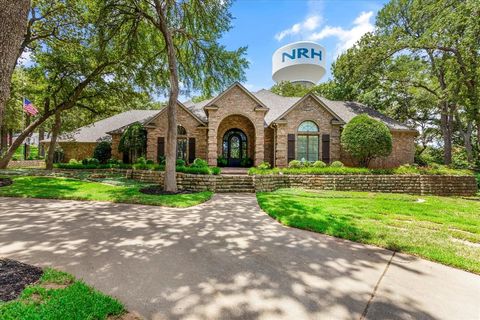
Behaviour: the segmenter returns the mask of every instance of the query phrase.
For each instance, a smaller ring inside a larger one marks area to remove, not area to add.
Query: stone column
[[[277,167],[285,167],[288,165],[287,144],[288,143],[287,138],[287,133],[288,135],[286,123],[277,123],[276,135],[275,140],[275,163]]]
[[[212,109],[208,109],[208,116],[209,120],[208,124],[207,145],[207,161],[210,166],[217,166],[217,159],[218,155],[217,144],[217,139],[218,119],[216,119],[216,110]]]

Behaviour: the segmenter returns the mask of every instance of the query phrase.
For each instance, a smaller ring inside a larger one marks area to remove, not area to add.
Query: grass
[[[119,315],[125,312],[125,310],[121,303],[115,299],[105,295],[94,289],[86,285],[84,282],[77,280],[69,274],[51,269],[46,269],[39,282],[24,289],[18,299],[4,303],[0,302],[0,319],[8,320],[19,319],[43,319],[47,320],[54,319],[105,319],[110,315]]]
[[[119,185],[114,185],[105,183],[84,181],[80,180],[67,178],[49,177],[19,176],[17,177],[12,177],[14,183],[9,186],[0,188],[0,196],[57,199],[82,200],[103,201],[127,203],[153,205],[173,207],[187,207],[197,205],[210,199],[213,193],[208,191],[189,194],[167,195],[149,195],[139,192],[139,188],[146,185],[138,182]]]
[[[298,189],[281,189],[270,193],[258,193],[257,198],[261,208],[274,218],[288,226],[309,230],[341,238],[382,247],[419,256],[437,262],[480,274],[480,199],[467,199],[451,197],[417,196],[398,194],[328,191],[309,191]]]

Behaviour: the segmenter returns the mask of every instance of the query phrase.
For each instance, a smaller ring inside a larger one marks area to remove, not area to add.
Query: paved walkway
[[[362,315],[369,319],[480,319],[480,276],[426,261],[380,249],[305,231],[283,227],[259,210],[254,194],[222,194],[205,204],[187,209],[173,209],[145,206],[91,202],[57,201],[34,199],[0,198],[0,255],[35,264],[47,265],[69,271],[99,289],[120,299],[130,309],[138,312],[147,318],[163,319],[361,319]]]

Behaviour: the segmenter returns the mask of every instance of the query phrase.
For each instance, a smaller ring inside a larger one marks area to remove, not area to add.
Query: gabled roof
[[[236,82],[233,84],[217,96],[212,99],[206,104],[205,103],[204,108],[207,106],[212,106],[222,97],[231,90],[236,87],[240,88],[243,91],[251,98],[262,107],[268,110],[268,106],[266,105],[252,93],[242,85],[238,82]]]
[[[405,124],[395,120],[367,106],[357,102],[345,101],[333,101],[314,94],[310,94],[306,96],[311,96],[321,104],[337,118],[341,122],[348,123],[354,117],[360,114],[365,113],[373,118],[383,122],[392,130],[415,131]],[[268,90],[263,89],[256,92],[251,93],[241,85],[236,83],[231,87],[238,85],[246,92],[252,95],[261,102],[261,105],[267,107],[268,111],[265,116],[265,121],[268,126],[273,122],[280,119],[293,107],[298,104],[300,100],[306,97],[286,97],[280,96]],[[195,103],[188,101],[185,105],[193,112],[200,113],[203,118],[207,121],[207,117],[204,111],[205,106],[213,105],[215,101],[229,89],[228,89],[215,98],[210,99]]]
[[[86,126],[77,129],[71,132],[63,134],[59,137],[58,142],[97,142],[109,138],[108,132],[130,124],[136,122],[144,123],[157,114],[160,110],[130,110],[96,122]],[[46,142],[50,140],[42,140]]]
[[[187,107],[182,103],[178,101],[177,100],[177,104],[182,108],[196,120],[198,121],[200,125],[204,126],[205,125],[205,121],[200,118],[193,110]],[[158,118],[161,114],[167,110],[167,108],[165,107],[153,117],[151,118],[146,122],[145,123],[146,126],[150,124]]]
[[[315,95],[311,93],[309,93],[300,98],[300,99],[287,109],[279,116],[273,121],[278,120],[279,120],[286,116],[287,114],[304,101],[309,98],[313,99],[329,112],[334,118],[336,120],[342,123],[345,123],[340,116],[321,100]]]

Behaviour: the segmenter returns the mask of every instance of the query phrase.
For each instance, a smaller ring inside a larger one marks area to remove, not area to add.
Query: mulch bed
[[[9,301],[17,298],[18,296],[27,285],[34,283],[42,276],[43,272],[41,268],[16,261],[8,259],[0,259],[0,301]]]
[[[194,193],[191,191],[183,190],[179,190],[176,192],[170,192],[163,190],[163,188],[159,186],[155,185],[154,186],[150,186],[142,188],[139,190],[141,193],[153,195],[172,195],[185,194],[189,194]]]
[[[0,187],[8,186],[12,184],[13,183],[12,179],[8,178],[0,178]]]

